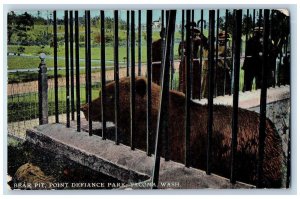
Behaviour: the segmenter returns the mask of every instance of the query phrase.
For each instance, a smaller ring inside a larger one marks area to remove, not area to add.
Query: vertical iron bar
[[[262,9],[259,9],[259,14],[258,25],[260,31],[262,24]]]
[[[224,32],[225,30],[225,41],[224,52],[225,50],[224,59],[224,78],[225,76],[224,81],[224,90],[223,95],[227,94],[226,93],[226,89],[227,83],[226,85],[227,80],[226,69],[227,53],[227,41],[228,25],[228,9],[226,9],[225,18],[225,25],[224,30],[225,28]]]
[[[151,91],[152,73],[152,27],[152,10],[147,10],[147,155],[150,156],[153,150],[152,147],[153,140],[152,139],[152,133],[153,129],[151,128],[152,124],[152,115],[151,111],[152,107]]]
[[[138,76],[141,76],[141,10],[138,10]]]
[[[106,82],[105,60],[106,60],[105,57],[105,18],[104,11],[102,10],[100,11],[101,17],[101,57],[101,100],[101,104],[102,128],[102,139],[105,140],[106,138],[106,105],[105,107],[106,101],[106,92],[105,88]]]
[[[202,60],[203,56],[203,44],[201,41],[200,48],[200,65],[199,72],[200,70],[199,77],[199,83],[200,93],[199,95],[201,100],[202,94],[202,88],[201,90],[202,84],[201,86],[202,81],[201,83],[202,77],[202,62],[203,58]],[[200,20],[201,34],[203,34],[204,37],[203,30],[203,9],[201,9],[201,18]]]
[[[91,88],[91,42],[91,36],[90,19],[90,10],[88,10],[87,12],[86,10],[87,24],[87,36],[86,34],[87,40],[87,59],[86,57],[87,63],[87,88],[88,104],[90,108],[91,106],[92,97]],[[92,136],[92,121],[93,120],[89,119],[88,124],[89,128],[89,136]],[[88,118],[92,118],[91,117],[91,109],[89,109],[88,114]]]
[[[174,44],[175,34],[172,34],[171,43],[170,61],[171,63],[171,77],[170,84],[171,82],[170,89],[173,90],[174,88],[174,75],[175,71],[174,64]]]
[[[217,75],[216,75],[218,71],[217,72],[218,68],[218,55],[219,51],[218,53],[219,39],[219,9],[217,9],[217,17],[216,21],[217,19],[216,36],[216,58],[215,67],[216,71],[215,69],[215,75],[214,73],[215,77],[214,76],[215,80],[215,96],[219,95],[218,94],[218,85],[216,79]]]
[[[184,32],[185,34],[184,30],[185,31],[184,27],[185,13],[184,15],[185,11],[183,9],[182,11],[182,17],[181,32],[181,43],[179,44],[183,45],[182,47],[181,45],[181,64],[183,64],[184,63]],[[180,79],[184,77],[180,77],[181,73],[180,70],[181,70],[179,67],[179,83],[178,88],[180,91],[180,84],[181,86]]]
[[[87,11],[85,11],[85,83],[86,87],[85,92],[86,103],[88,103],[88,45],[87,47],[88,39],[87,37],[88,33],[88,29],[87,31],[88,27],[87,16]]]
[[[254,8],[253,11],[253,37],[254,35],[254,31],[256,24],[255,25],[256,16],[256,12]]]
[[[69,47],[68,24],[68,12],[66,9],[64,14],[65,36],[65,58],[66,76],[66,113],[67,121],[66,126],[69,127],[70,127],[70,104],[69,87]]]
[[[235,10],[234,16],[235,18],[235,27],[233,31],[235,31],[235,38],[233,38],[234,42],[235,42],[234,49],[234,74],[233,101],[232,123],[232,132],[231,153],[231,175],[230,179],[231,183],[236,183],[236,155],[237,145],[238,123],[238,110],[239,90],[239,86],[240,64],[240,59],[241,43],[241,39],[242,33],[241,35],[242,25],[242,10]]]
[[[78,11],[75,11],[75,56],[76,74],[76,99],[77,119],[77,130],[79,133],[81,128],[80,113],[80,70],[79,53],[79,26],[78,15]]]
[[[114,71],[115,89],[115,130],[115,142],[118,146],[119,143],[118,128],[119,121],[118,121],[120,109],[119,98],[119,49],[118,51],[119,45],[119,40],[118,23],[118,10],[115,10],[114,13],[114,54]]]
[[[194,80],[193,76],[194,70],[194,46],[195,48],[193,40],[194,36],[194,26],[192,26],[192,31],[190,33],[190,43],[191,47],[190,51],[191,55],[190,61],[190,65],[188,65],[189,69],[188,70],[190,74],[189,73],[190,78],[189,83],[191,86],[190,90],[191,88],[191,98],[190,96],[191,100],[195,94],[193,93],[194,87],[194,82],[193,84]],[[194,10],[190,10],[191,16],[190,15],[190,20],[193,24],[194,22]],[[189,166],[188,164],[187,168]],[[187,66],[186,68],[187,71]],[[188,46],[187,48],[189,48]]]
[[[126,46],[126,55],[127,57],[126,62],[127,60],[126,69],[126,76],[129,77],[129,65],[130,67],[129,60],[129,56],[130,50],[129,52],[130,44],[129,45],[130,39],[129,35],[130,31],[130,14],[129,12],[131,11],[127,11],[127,24],[126,29],[127,27],[126,34],[126,39],[127,37]]]
[[[186,64],[185,71],[186,87],[186,91],[185,96],[186,94],[185,101],[185,128],[185,165],[186,167],[190,167],[190,111],[191,91],[191,83],[192,57],[192,38],[190,27],[186,27]],[[187,10],[186,13],[186,24],[190,24],[191,22],[191,10]]]
[[[165,38],[166,36],[164,31],[164,34],[161,35],[163,35],[161,39],[161,59],[162,57],[161,63],[165,62],[164,61],[163,58],[164,60],[165,44]],[[165,11],[163,10],[161,10],[161,31],[163,32],[165,28]],[[162,78],[162,67],[160,70],[160,81]]]
[[[265,8],[264,13],[264,17],[263,48],[263,56],[262,77],[261,93],[260,102],[260,111],[259,140],[259,144],[258,153],[259,151],[258,160],[257,183],[257,188],[262,188],[263,165],[264,157],[265,132],[266,120],[266,107],[267,87],[266,70],[268,67],[268,55],[269,51],[268,49],[269,29],[269,14],[270,10]]]
[[[209,66],[208,69],[209,83],[208,104],[208,114],[207,135],[207,168],[206,172],[209,176],[211,174],[211,170],[210,166],[211,160],[211,148],[212,140],[213,112],[213,102],[214,82],[214,43],[215,37],[214,39],[215,31],[214,33],[215,27],[214,28],[215,20],[215,10],[210,10],[209,13],[209,53],[208,62]]]
[[[57,15],[56,11],[57,10],[53,11],[53,32],[54,36],[53,40],[54,56],[54,81],[55,103],[55,122],[58,123],[59,123],[59,117],[58,100],[58,82],[57,65]]]
[[[73,44],[74,44],[73,25],[73,11],[69,11],[70,17],[70,50],[70,63],[71,81],[71,118],[74,122],[74,113],[75,109],[74,96],[74,48]]]
[[[130,96],[130,131],[131,129],[130,143],[131,149],[134,150],[135,148],[135,105],[135,94],[136,90],[135,85],[135,12],[133,9],[131,12],[131,76],[130,81],[131,79]]]
[[[156,133],[155,150],[155,160],[154,167],[152,175],[152,181],[153,189],[157,188],[158,184],[159,177],[160,163],[160,149],[159,145],[161,144],[161,138],[160,136],[168,131],[166,127],[166,125],[168,122],[168,115],[166,114],[168,109],[168,100],[169,88],[170,58],[170,54],[171,36],[175,29],[176,11],[177,10],[171,10],[170,13],[169,20],[167,25],[167,29],[166,50],[164,56],[165,58],[163,63],[162,64],[162,74],[163,76],[161,84],[162,90],[161,88],[160,97],[160,107],[158,116]]]

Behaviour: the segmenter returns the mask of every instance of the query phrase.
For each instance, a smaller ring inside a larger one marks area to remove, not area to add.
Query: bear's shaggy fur
[[[256,185],[256,177],[258,150],[259,120],[259,114],[243,109],[239,109],[238,126],[238,140],[236,162],[237,160],[236,172],[237,180]],[[212,152],[211,163],[212,166],[211,171],[219,175],[230,178],[231,133],[232,107],[220,105],[214,105],[213,112]],[[174,161],[184,163],[185,146],[184,125],[184,112],[185,96],[183,93],[175,91],[169,91],[169,119],[168,130],[170,154],[170,159]],[[263,167],[263,185],[266,187],[280,187],[282,179],[283,152],[282,148],[281,139],[275,129],[271,121],[267,118],[266,123],[266,134]],[[192,159],[191,164],[192,166],[206,171],[207,130],[208,110],[207,105],[202,105],[191,102],[191,155]],[[147,102],[146,87],[147,83],[145,78],[138,77],[136,80],[136,115],[135,114],[136,123],[135,142],[138,149],[146,150],[146,100]],[[121,141],[124,145],[129,145],[130,135],[130,78],[124,78],[120,80],[120,109],[119,126]],[[156,129],[160,97],[160,86],[152,82],[152,128],[155,133]],[[107,121],[114,121],[114,92],[115,90],[114,81],[106,85],[107,101],[105,105],[107,110],[106,117]],[[101,121],[101,108],[100,104],[101,100],[100,97],[91,102],[91,116],[93,121]],[[88,108],[87,104],[80,107],[87,119]],[[154,140],[154,132],[151,139]]]

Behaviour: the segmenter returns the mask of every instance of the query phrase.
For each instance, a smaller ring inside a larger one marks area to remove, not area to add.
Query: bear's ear
[[[85,105],[81,105],[80,110],[83,111],[83,112],[88,110],[88,104],[83,104]]]
[[[139,78],[141,79],[137,79],[136,82],[136,91],[139,95],[143,97],[145,94],[146,96],[146,86],[147,88],[146,80],[143,78]]]

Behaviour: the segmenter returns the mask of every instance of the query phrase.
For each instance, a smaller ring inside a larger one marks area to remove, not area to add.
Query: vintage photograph
[[[194,9],[144,9],[138,10],[72,9],[8,10],[7,17],[7,108],[7,189],[13,192],[20,190],[104,190],[201,189],[250,189],[291,189],[291,133],[290,129],[291,113],[290,87],[291,81],[291,33],[290,10],[284,7],[280,9],[268,8],[203,9],[199,6]]]

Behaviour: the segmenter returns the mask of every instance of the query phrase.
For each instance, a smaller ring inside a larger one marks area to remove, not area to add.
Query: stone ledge
[[[129,147],[121,144],[116,146],[113,141],[107,140],[102,140],[102,138],[94,135],[90,136],[85,132],[78,132],[73,128],[67,128],[62,124],[45,124],[26,131],[26,138],[30,143],[35,144],[42,148],[46,149],[70,159],[78,163],[88,167],[94,170],[116,178],[129,184],[126,188],[139,189],[144,187],[137,184],[142,185],[148,182],[152,173],[154,162],[154,156],[148,157],[146,153],[137,149],[132,151]],[[159,184],[158,187],[164,189],[191,189],[214,188],[253,188],[253,186],[242,183],[231,184],[228,179],[215,175],[206,175],[204,171],[192,168],[187,168],[183,165],[172,161],[166,161],[162,158],[161,160],[159,182],[177,182],[177,184],[172,187]]]
[[[254,107],[256,107],[260,105],[260,95],[261,91],[260,89],[252,91],[240,92],[239,93],[239,107],[241,108],[248,109]],[[273,87],[267,89],[267,104],[286,99],[290,99],[290,86],[286,85],[287,86],[282,86],[273,88]],[[233,102],[233,95],[226,95],[224,96],[219,96],[213,99],[214,104],[216,104],[227,105],[232,106]],[[203,104],[203,105],[208,103],[207,99],[203,99],[199,100],[196,99],[192,100],[196,103]]]

